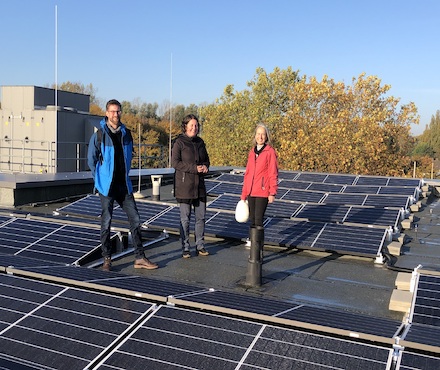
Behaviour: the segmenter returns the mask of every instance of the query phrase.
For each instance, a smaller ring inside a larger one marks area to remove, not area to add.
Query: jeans
[[[204,248],[205,217],[206,213],[206,202],[204,202],[200,200],[194,200],[192,204],[182,203],[181,202],[179,206],[180,210],[180,233],[182,245],[183,250],[190,250],[189,236],[190,238],[190,220],[191,216],[192,208],[194,209],[195,219],[195,228],[194,232],[195,236],[195,241],[197,250]]]
[[[135,255],[136,259],[145,258],[142,241],[140,218],[133,194],[128,194],[124,191],[120,190],[121,191],[113,191],[109,196],[105,196],[99,193],[102,208],[101,217],[101,248],[103,257],[111,257],[111,252],[110,233],[114,202],[116,201],[121,207],[127,215],[129,222],[133,245],[135,249]]]
[[[268,203],[268,197],[256,197],[250,196],[247,198],[249,207],[249,215],[250,227],[263,226],[263,222],[264,216]]]

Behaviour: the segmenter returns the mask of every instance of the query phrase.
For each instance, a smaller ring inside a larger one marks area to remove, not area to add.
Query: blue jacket
[[[96,131],[90,139],[88,150],[88,165],[91,171],[94,181],[94,185],[97,191],[103,195],[108,196],[113,177],[114,169],[114,149],[113,142],[110,136],[110,132],[105,120],[104,118],[100,123],[102,134],[101,142],[99,145],[98,135]],[[129,195],[133,192],[132,184],[129,175],[133,152],[133,141],[130,130],[125,125],[121,123],[122,140],[125,166],[126,183]]]

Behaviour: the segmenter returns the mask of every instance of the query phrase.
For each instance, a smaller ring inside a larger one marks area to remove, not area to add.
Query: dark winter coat
[[[197,169],[197,165],[205,165],[209,170],[210,162],[204,141],[198,136],[191,138],[184,134],[180,134],[174,141],[172,148],[172,165],[175,169],[174,184],[174,194],[178,202],[202,198],[206,198],[206,190],[204,178],[206,174],[198,173]]]

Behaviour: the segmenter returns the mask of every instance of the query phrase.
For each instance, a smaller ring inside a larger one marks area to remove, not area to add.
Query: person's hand
[[[197,165],[197,169],[198,173],[207,173],[208,171],[208,169],[206,165]]]
[[[268,199],[268,203],[273,203],[275,199],[275,196],[271,195],[269,195]]]

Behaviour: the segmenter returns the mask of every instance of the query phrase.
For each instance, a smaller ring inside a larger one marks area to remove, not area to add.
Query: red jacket
[[[267,197],[270,195],[276,195],[278,187],[278,171],[277,156],[275,150],[269,145],[266,146],[257,158],[253,147],[249,152],[242,190],[241,199],[245,200],[248,196],[263,197]]]

